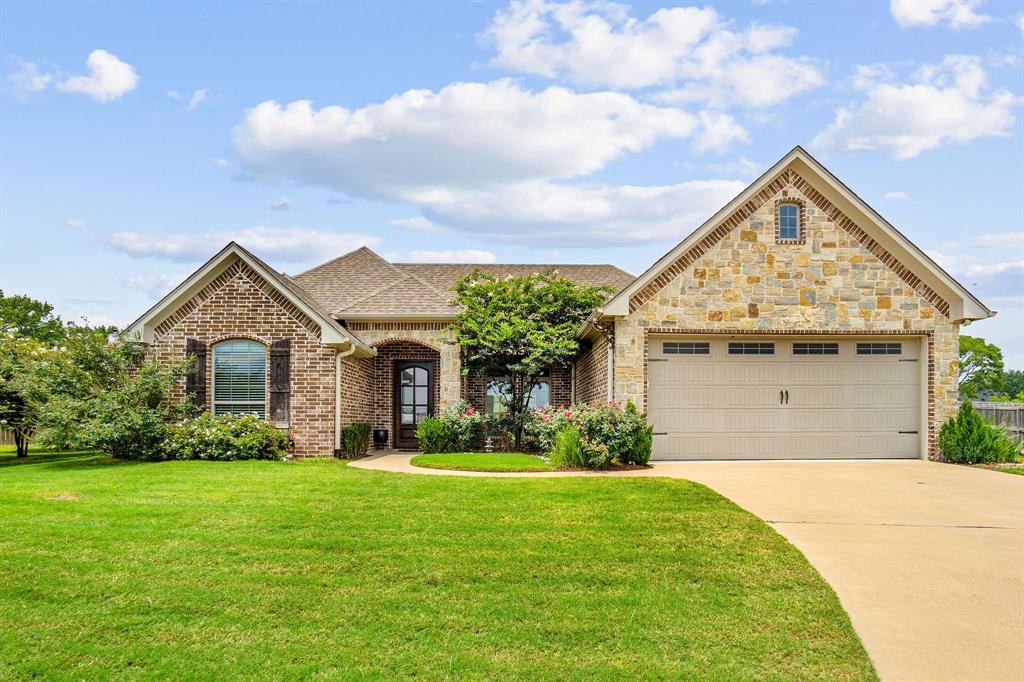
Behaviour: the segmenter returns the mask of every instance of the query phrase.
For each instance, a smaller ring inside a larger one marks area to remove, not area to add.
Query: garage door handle
[[[781,389],[780,392],[780,405],[784,403],[784,393]]]
[[[788,388],[785,392],[785,402],[788,406],[789,402],[789,397]]]
[[[656,436],[663,435],[668,435],[668,432],[652,432],[652,435]]]

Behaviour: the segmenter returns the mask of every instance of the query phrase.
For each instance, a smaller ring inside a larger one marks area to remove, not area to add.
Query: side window
[[[266,372],[267,348],[258,342],[241,339],[235,339],[221,342],[213,346],[213,415],[228,414],[254,414],[264,419],[266,415]]]
[[[778,206],[777,212],[778,230],[777,236],[779,241],[800,241],[800,205],[792,203],[783,203]]]

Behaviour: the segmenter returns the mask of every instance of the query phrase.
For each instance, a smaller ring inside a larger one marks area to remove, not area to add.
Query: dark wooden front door
[[[416,435],[416,425],[423,419],[434,414],[434,362],[429,360],[395,361],[394,392],[394,430],[395,436],[394,447],[405,449],[419,447]]]

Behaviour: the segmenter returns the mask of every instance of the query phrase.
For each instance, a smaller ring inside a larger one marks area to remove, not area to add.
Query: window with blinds
[[[266,367],[267,349],[263,344],[249,340],[235,339],[216,344],[213,348],[213,411],[215,415],[228,414],[254,414],[261,418],[266,417]]]

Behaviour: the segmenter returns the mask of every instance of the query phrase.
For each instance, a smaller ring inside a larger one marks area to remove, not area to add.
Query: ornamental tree
[[[462,348],[464,373],[475,371],[489,379],[507,381],[508,386],[504,401],[513,426],[516,448],[521,446],[524,421],[532,391],[548,368],[566,366],[580,352],[576,333],[592,312],[606,300],[612,289],[606,286],[582,286],[562,277],[553,269],[541,274],[499,278],[476,271],[459,280],[453,289],[455,296],[453,303],[462,309],[450,329],[454,342]]]
[[[984,339],[960,334],[959,341],[959,354],[960,364],[959,377],[960,389],[967,398],[976,398],[981,390],[996,392],[1001,391],[1003,387],[1003,359],[1001,349],[994,344],[985,343]]]

